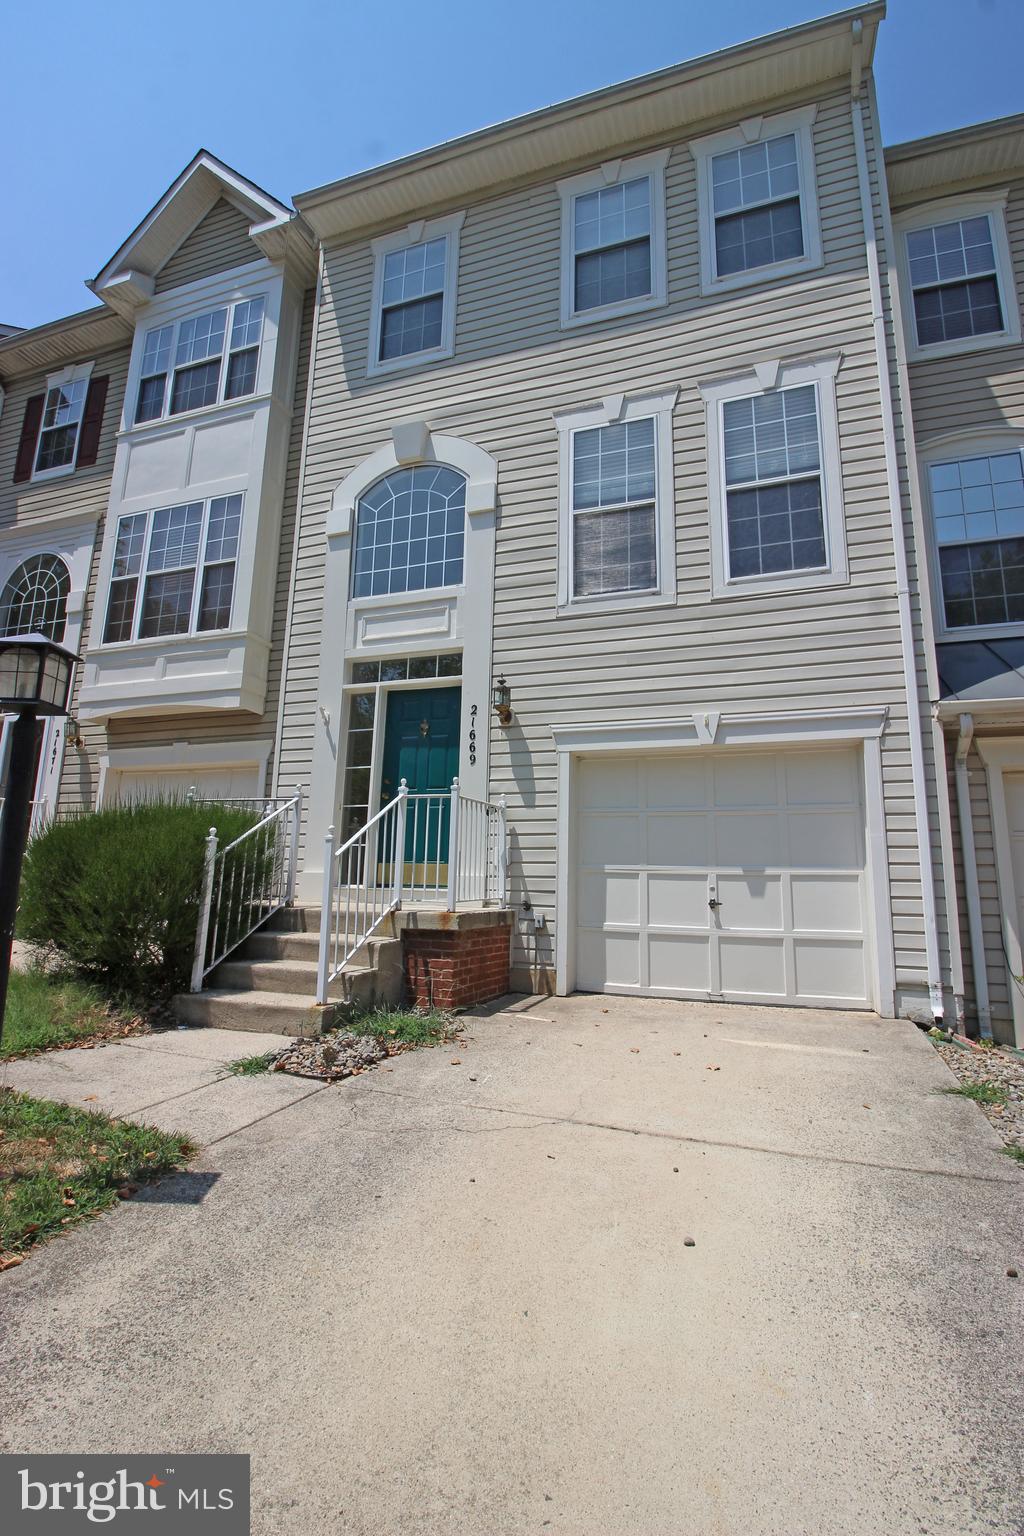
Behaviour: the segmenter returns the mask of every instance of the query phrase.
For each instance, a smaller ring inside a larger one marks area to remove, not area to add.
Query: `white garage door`
[[[577,987],[581,990],[833,1006],[865,1005],[868,993],[866,928],[864,819],[858,758],[848,751],[736,752],[580,761],[577,780]]]
[[[162,799],[185,799],[194,785],[197,795],[218,799],[254,797],[260,793],[260,770],[256,764],[242,764],[235,766],[181,768],[176,766],[156,769],[112,769],[108,772],[104,793],[105,803]]]

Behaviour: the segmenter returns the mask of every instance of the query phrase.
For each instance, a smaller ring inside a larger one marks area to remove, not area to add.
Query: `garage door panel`
[[[583,859],[584,865],[636,865],[643,831],[640,815],[624,813],[619,814],[587,812],[583,818],[583,836],[582,841]]]
[[[777,814],[739,814],[719,812],[714,819],[714,861],[718,867],[729,866],[738,868],[777,865],[782,862],[783,854],[781,821]]]
[[[708,907],[708,884],[706,875],[679,873],[668,874],[651,872],[647,877],[648,919],[650,926],[664,928],[708,928],[710,924],[710,911]]]
[[[798,992],[810,997],[831,998],[844,1002],[861,1000],[865,995],[866,982],[863,944],[858,938],[845,943],[836,939],[820,940],[798,936],[793,942],[795,987]]]
[[[631,808],[638,805],[638,760],[622,759],[589,759],[584,765],[585,771],[582,775],[582,804],[587,807]]]
[[[664,934],[650,933],[648,937],[649,973],[650,988],[665,992],[679,992],[708,991],[711,985],[709,939],[700,935]]]
[[[862,885],[860,874],[832,875],[809,873],[794,873],[791,877],[793,924],[795,930],[859,932],[862,922]]]
[[[697,755],[681,758],[677,757],[653,758],[647,760],[646,784],[646,801],[648,809],[668,808],[681,810],[706,808],[708,801],[708,777],[706,760]]]
[[[719,948],[722,993],[726,995],[732,993],[747,996],[753,994],[783,1000],[787,994],[784,948],[775,938],[748,938],[730,933],[720,935]]]
[[[714,759],[713,774],[713,804],[719,808],[758,807],[774,807],[778,800],[776,764],[774,756],[759,753],[729,755]]]
[[[730,931],[746,929],[784,931],[782,875],[754,873],[743,875],[719,875],[717,886],[721,906],[717,914],[721,929]]]
[[[859,802],[859,786],[856,762],[852,756],[833,752],[821,751],[793,753],[783,759],[785,794],[786,804],[792,807],[843,804],[855,808]]]
[[[788,819],[789,861],[792,865],[813,868],[860,869],[863,865],[863,845],[859,815],[853,810],[835,810],[823,813],[789,814]]]
[[[847,749],[753,753],[726,749],[640,756],[625,764],[585,759],[578,768],[577,985],[584,989],[847,1006],[867,1003],[865,841],[858,755]],[[712,916],[707,901],[713,892],[721,904]]]
[[[104,794],[105,802],[135,803],[158,800],[185,800],[193,787],[198,795],[222,799],[256,797],[260,792],[257,767],[249,765],[240,765],[236,767],[208,767],[152,769],[114,769],[109,772]]]
[[[581,930],[578,951],[578,984],[581,989],[599,991],[606,987],[640,987],[640,933],[630,934]]]
[[[585,870],[582,874],[580,888],[580,922],[586,927],[599,928],[606,924],[640,924],[640,875],[636,872],[616,871],[610,872]]]
[[[708,865],[711,855],[709,845],[709,822],[705,813],[675,815],[658,812],[646,816],[646,862],[650,865]],[[630,857],[636,857],[636,848]]]

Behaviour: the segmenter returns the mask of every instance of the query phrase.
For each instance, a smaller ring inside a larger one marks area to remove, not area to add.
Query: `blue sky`
[[[177,0],[140,5],[138,0],[52,0],[48,6],[7,6],[3,26],[5,132],[0,137],[0,197],[8,213],[0,249],[0,321],[30,326],[91,304],[83,279],[94,275],[201,145],[281,197],[532,109],[841,8],[822,0],[634,0],[625,5],[602,0],[442,0],[352,4],[350,0]],[[889,143],[1023,110],[1024,4],[1019,0],[891,0],[876,56],[884,135]]]

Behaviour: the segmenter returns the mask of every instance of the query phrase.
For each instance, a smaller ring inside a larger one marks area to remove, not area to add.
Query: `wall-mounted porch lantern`
[[[497,680],[492,690],[492,705],[499,722],[504,727],[510,726],[512,720],[511,697],[511,688],[502,674]]]
[[[36,633],[0,640],[0,712],[14,715],[6,792],[0,812],[0,1039],[2,1032],[22,864],[28,836],[32,792],[36,767],[37,722],[40,716],[66,715],[75,661],[79,659],[71,650]]]

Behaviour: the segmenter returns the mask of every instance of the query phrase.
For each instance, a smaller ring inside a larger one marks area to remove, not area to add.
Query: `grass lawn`
[[[114,1038],[146,1030],[145,1022],[112,1011],[97,990],[77,980],[31,970],[12,972],[10,976],[0,1060],[47,1049],[77,1044],[90,1040]]]
[[[135,1190],[136,1183],[182,1166],[196,1151],[183,1137],[110,1119],[104,1115],[26,1096],[8,1088],[0,1088],[0,1269],[8,1266],[34,1244],[98,1213]]]

